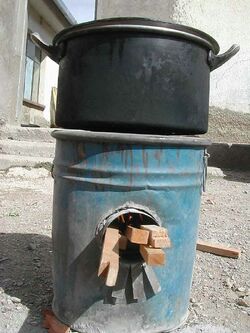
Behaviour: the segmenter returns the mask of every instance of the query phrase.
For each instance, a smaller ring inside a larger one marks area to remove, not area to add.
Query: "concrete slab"
[[[1,154],[0,161],[0,170],[6,170],[13,167],[39,167],[43,167],[47,169],[51,169],[53,161],[53,158],[32,156],[25,156],[15,155]]]
[[[51,137],[50,133],[51,133],[53,129],[49,128],[40,128],[28,127],[12,126],[8,125],[10,126],[0,126],[0,139],[3,140],[7,139],[12,140],[22,141],[41,142],[51,142],[51,143],[55,142],[55,139]]]
[[[53,158],[55,153],[55,141],[54,143],[48,142],[36,142],[28,141],[6,140],[1,140],[0,143],[0,154],[4,154],[13,155],[45,157]]]

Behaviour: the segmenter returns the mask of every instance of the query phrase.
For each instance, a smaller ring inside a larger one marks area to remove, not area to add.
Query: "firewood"
[[[141,225],[141,227],[139,227],[143,230],[146,230],[150,232],[150,236],[153,237],[163,237],[167,236],[167,230],[165,228],[155,225]]]
[[[196,249],[200,251],[207,252],[221,256],[233,258],[239,258],[241,251],[238,249],[230,247],[226,247],[222,245],[212,243],[201,240],[198,240],[197,242]]]
[[[109,286],[114,286],[116,282],[117,277],[119,268],[119,234],[119,230],[111,228],[107,228],[104,239],[102,252],[101,259],[98,272],[98,276],[106,277],[106,285]]]
[[[142,244],[146,245],[148,243],[149,235],[149,231],[136,228],[132,227],[133,226],[128,226],[126,230],[126,235],[129,241],[132,243],[138,244]]]
[[[171,243],[169,238],[167,237],[149,237],[149,245],[153,247],[154,248],[169,248],[171,247]]]
[[[117,255],[111,259],[108,269],[108,271],[105,284],[106,284],[106,286],[112,287],[116,285],[117,277],[118,277],[119,267],[119,254]],[[119,252],[119,247],[118,250]]]
[[[141,225],[141,229],[149,231],[149,240],[148,245],[149,245],[155,248],[169,248],[171,245],[170,239],[168,237],[167,231],[165,228],[155,225]]]
[[[143,245],[140,245],[140,253],[146,263],[147,264],[152,266],[157,265],[164,265],[165,263],[165,254],[163,250],[162,249],[158,249]]]

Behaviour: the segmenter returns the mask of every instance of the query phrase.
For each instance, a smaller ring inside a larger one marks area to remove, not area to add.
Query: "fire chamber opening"
[[[113,287],[111,294],[112,301],[117,298],[125,297],[127,303],[132,303],[148,297],[151,293],[155,294],[160,291],[160,286],[151,266],[165,266],[165,253],[162,249],[172,246],[169,239],[167,229],[161,226],[159,218],[152,215],[145,210],[126,206],[116,210],[112,213],[97,226],[97,236],[99,236],[101,249],[100,263],[98,269],[98,276],[103,279],[106,287]]]
[[[136,235],[137,230],[143,231],[143,225],[159,225],[154,217],[150,214],[145,211],[133,208],[128,208],[119,211],[111,215],[106,223],[105,227],[117,229],[119,230],[120,238],[119,254],[121,260],[131,261],[135,261],[142,260],[142,257],[140,253],[140,246],[143,242],[141,232]],[[133,232],[133,235],[128,233]],[[145,244],[148,242],[145,240]],[[130,238],[133,237],[133,239]]]

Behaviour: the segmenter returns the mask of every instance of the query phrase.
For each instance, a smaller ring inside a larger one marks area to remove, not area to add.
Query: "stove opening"
[[[141,225],[158,225],[155,219],[151,216],[143,211],[136,211],[130,210],[132,211],[122,212],[116,216],[112,222],[107,227],[112,228],[118,229],[121,236],[120,241],[120,248],[119,250],[120,260],[123,260],[131,262],[137,262],[142,260],[140,252],[140,245],[133,242],[129,241],[127,237],[128,227],[131,227],[139,229],[141,228]]]

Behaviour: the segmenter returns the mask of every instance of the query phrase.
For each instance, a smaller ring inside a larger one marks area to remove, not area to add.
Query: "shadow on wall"
[[[28,316],[20,329],[18,333],[42,333],[47,331],[41,328],[41,312],[43,309],[51,306],[52,298],[51,254],[52,256],[51,245],[51,240],[49,237],[35,234],[2,234],[0,236],[0,253],[2,258],[8,258],[0,265],[3,267],[0,271],[0,285],[4,290],[5,293],[12,297],[16,297],[20,299],[22,304],[26,306],[29,310]]]

